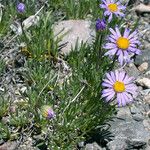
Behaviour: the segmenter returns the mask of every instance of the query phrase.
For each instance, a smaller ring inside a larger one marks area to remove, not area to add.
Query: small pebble
[[[150,129],[150,121],[148,120],[143,120],[143,123],[144,127]]]
[[[148,68],[148,64],[149,63],[145,62],[141,64],[138,68],[139,71],[142,72],[146,71]]]
[[[78,145],[79,148],[83,148],[85,144],[83,140],[82,142],[79,142]]]
[[[150,95],[146,95],[144,98],[144,102],[148,104],[150,104]]]
[[[136,81],[139,85],[149,89],[150,87],[150,79],[148,78],[144,78],[140,79],[137,79]]]

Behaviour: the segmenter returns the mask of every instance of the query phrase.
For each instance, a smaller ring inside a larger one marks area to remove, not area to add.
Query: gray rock
[[[126,139],[117,139],[108,143],[107,146],[108,149],[111,150],[136,150],[138,149],[143,150],[141,149],[145,150],[146,146],[147,148],[147,143],[145,141],[134,139],[130,140],[125,138]]]
[[[146,104],[144,101],[142,101],[142,103],[140,102],[138,103],[137,107],[140,113],[139,114],[143,114],[146,113],[149,110],[148,104]],[[143,99],[142,99],[143,100]]]
[[[144,129],[143,125],[139,122],[137,122],[133,120],[128,121],[128,122],[126,121],[120,120],[122,121],[118,120],[120,121],[116,121],[112,126],[112,133],[116,135],[119,138],[135,138],[140,140],[141,139],[145,141],[150,135],[150,133],[149,133]]]
[[[112,122],[110,122],[111,127],[110,130],[113,134],[115,138],[110,142],[107,144],[107,148],[110,150],[127,150],[130,145],[133,145],[128,143],[130,142],[127,142],[127,139],[131,141],[132,144],[135,140],[137,141],[147,143],[150,136],[150,132],[146,132],[148,131],[146,130],[141,122],[138,122],[134,120],[131,118],[127,118],[123,120],[120,119],[116,119]],[[138,110],[136,109],[132,112],[137,113],[138,113]]]
[[[124,68],[126,72],[127,72],[129,76],[132,76],[136,78],[140,75],[140,72],[137,68],[133,63],[130,63],[129,66],[125,66],[125,68]]]
[[[2,145],[0,145],[0,150],[16,150],[17,148],[17,143],[15,142],[7,142]]]
[[[133,117],[134,120],[137,121],[143,121],[144,119],[143,115],[141,114],[134,114]]]
[[[127,145],[125,141],[127,140],[125,139],[116,139],[112,141],[107,144],[107,149],[110,150],[125,150],[127,147]]]
[[[143,120],[143,126],[149,130],[150,130],[150,120]]]
[[[143,95],[148,95],[150,93],[150,89],[146,89],[139,92]]]
[[[133,149],[142,149],[140,150],[144,149],[143,150],[147,147],[147,143],[144,141],[143,141],[136,139],[128,140],[127,138],[126,142],[128,146],[127,149],[130,149],[128,150]]]
[[[144,104],[143,107],[145,111],[145,113],[149,111],[150,109],[150,104]]]
[[[105,150],[99,146],[95,141],[94,143],[90,144],[86,144],[85,150]]]
[[[124,108],[118,109],[117,116],[119,118],[123,119],[132,118],[130,111],[131,110],[127,107],[122,107]]]
[[[92,36],[96,35],[95,34],[94,30],[90,29],[91,23],[90,21],[80,20],[66,20],[68,21],[63,21],[58,23],[58,24],[54,26],[54,34],[58,36],[55,38],[61,38],[59,37],[63,36],[62,40],[60,44],[62,44],[66,43],[67,45],[61,49],[62,53],[67,54],[71,51],[72,47],[74,50],[76,43],[77,39],[78,41],[79,46],[83,40],[84,44],[86,41],[88,44],[92,43]]]
[[[150,67],[150,50],[148,49],[149,50],[144,50],[142,51],[142,55],[136,55],[135,62],[135,64],[139,66],[140,65],[145,62],[147,62],[149,67]]]
[[[133,104],[130,109],[131,114],[136,114],[140,113],[139,109]]]

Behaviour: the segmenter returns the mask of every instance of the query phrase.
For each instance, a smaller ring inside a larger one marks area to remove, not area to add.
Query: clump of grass
[[[51,12],[47,12],[45,16],[45,14],[41,15],[41,19],[42,18],[38,24],[34,27],[31,27],[30,31],[24,31],[24,34],[18,39],[20,39],[19,42],[23,42],[26,43],[26,50],[25,50],[30,56],[31,57],[39,60],[40,61],[44,60],[46,58],[52,58],[53,56],[57,56],[58,46],[58,41],[54,42],[54,34],[52,29],[53,17],[51,16]]]
[[[17,114],[16,123],[18,125],[24,127],[24,125],[31,124],[35,127],[37,126],[37,133],[35,132],[32,134],[43,133],[44,131],[43,138],[46,137],[42,142],[47,141],[48,147],[53,148],[57,148],[59,147],[63,149],[68,148],[75,148],[77,145],[77,143],[84,139],[99,126],[105,124],[106,120],[110,119],[115,110],[114,106],[109,105],[100,99],[100,91],[101,89],[100,84],[103,77],[102,70],[97,70],[97,60],[93,63],[96,53],[93,53],[92,48],[86,45],[82,45],[80,49],[80,55],[78,55],[78,51],[73,51],[66,59],[71,67],[72,69],[72,76],[68,78],[68,82],[66,81],[61,84],[58,82],[59,74],[55,69],[51,67],[49,61],[39,61],[35,59],[28,62],[28,71],[26,74],[26,80],[33,81],[28,91],[24,96],[28,98],[26,107],[24,112],[24,108],[19,110],[19,117]],[[41,112],[40,110],[43,105],[51,105],[56,115],[55,119],[47,120],[41,116]],[[107,62],[101,64],[101,66],[106,72],[110,64]],[[23,124],[19,124],[22,119],[28,121]],[[90,67],[88,63],[92,61],[91,65]],[[24,116],[20,115],[23,113],[27,114]]]
[[[1,97],[0,101],[1,99],[0,104],[1,109],[0,114],[0,118],[1,118],[6,115],[7,115],[9,106],[8,102],[3,98],[5,97]]]
[[[98,0],[94,1],[88,0],[81,0],[83,1],[78,0],[74,1],[75,0],[49,0],[49,4],[50,8],[54,13],[56,16],[60,17],[60,15],[64,17],[66,19],[86,19],[88,15],[92,16],[91,18],[102,16],[102,12],[100,11],[99,6],[100,1]]]

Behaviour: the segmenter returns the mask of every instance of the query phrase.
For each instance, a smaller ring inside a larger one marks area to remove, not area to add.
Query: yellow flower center
[[[48,112],[44,112],[43,115],[45,118],[48,117]]]
[[[112,4],[114,3],[108,5],[108,9],[112,12],[116,12],[118,9],[118,5],[116,4]]]
[[[116,43],[117,43],[117,46],[121,49],[125,50],[129,47],[130,43],[128,39],[123,37],[119,37]]]
[[[125,90],[125,84],[123,82],[117,81],[116,81],[113,86],[114,90],[119,93],[126,91]]]

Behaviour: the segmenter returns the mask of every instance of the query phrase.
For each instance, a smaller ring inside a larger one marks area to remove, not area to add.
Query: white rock
[[[95,142],[91,144],[86,144],[85,150],[102,150],[102,148]]]
[[[149,5],[145,5],[141,3],[142,4],[140,4],[134,8],[133,8],[136,12],[141,13],[145,13],[143,12],[150,13],[150,6]]]
[[[150,94],[149,94],[144,97],[144,102],[150,105]]]
[[[5,89],[0,87],[0,91],[4,92],[5,90]]]
[[[137,79],[136,82],[140,85],[147,88],[150,88],[150,79],[146,78],[141,78],[143,79]]]
[[[23,87],[19,90],[23,93],[25,93],[27,91],[27,87],[23,86],[25,87]]]
[[[10,25],[11,30],[16,34],[19,35],[23,34],[22,33],[22,28],[20,23],[16,21],[14,23]]]
[[[20,35],[23,33],[22,28],[23,25],[23,30],[26,30],[32,26],[36,25],[37,24],[39,20],[39,16],[38,16],[33,15],[29,17],[22,22],[22,27],[20,23],[16,21],[12,24],[10,26],[11,29],[15,34]]]
[[[139,71],[143,72],[147,70],[148,68],[148,64],[149,63],[145,62],[143,63],[138,67]]]
[[[39,16],[33,15],[24,20],[22,24],[23,24],[23,29],[26,30],[30,27],[37,24],[39,20]]]
[[[75,49],[74,48],[76,44],[77,38],[79,46],[83,40],[84,44],[86,41],[89,45],[92,41],[92,35],[94,36],[95,34],[94,29],[93,31],[90,27],[91,23],[90,21],[80,20],[68,20],[66,21],[62,21],[58,23],[58,24],[54,26],[54,33],[57,39],[58,38],[63,37],[61,42],[60,44],[68,43],[67,44],[67,45],[61,49],[62,53],[67,54],[71,51],[71,48]]]

